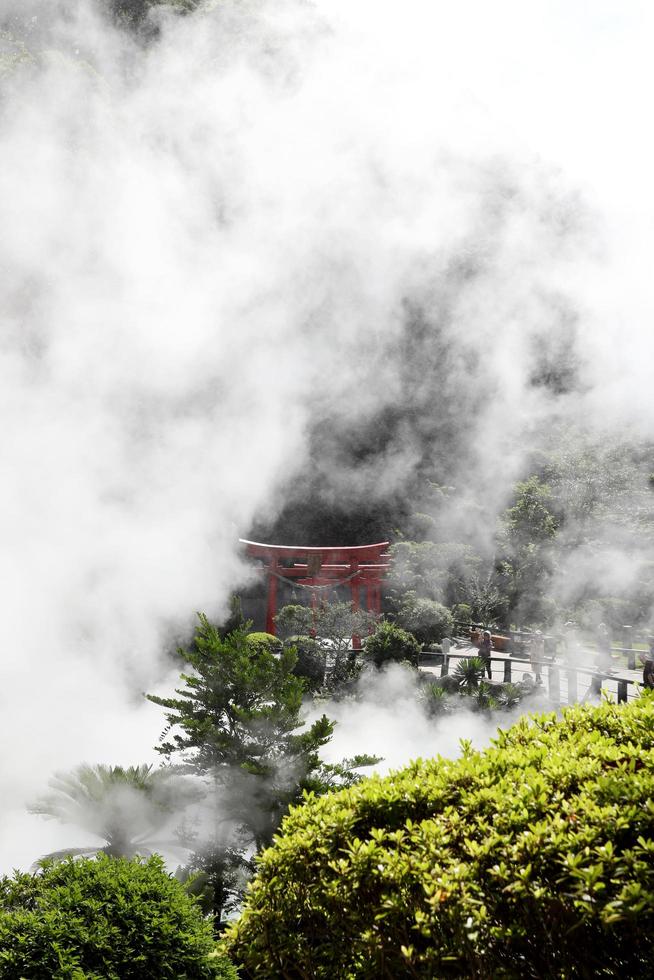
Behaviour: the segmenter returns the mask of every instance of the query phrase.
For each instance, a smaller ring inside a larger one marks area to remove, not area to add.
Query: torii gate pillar
[[[268,568],[267,585],[266,631],[275,636],[275,619],[277,608],[278,580],[277,576],[277,560],[273,558]]]

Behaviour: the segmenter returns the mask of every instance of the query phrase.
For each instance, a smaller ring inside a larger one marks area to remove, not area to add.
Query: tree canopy
[[[211,926],[182,885],[165,871],[161,857],[152,857],[146,861],[128,861],[101,855],[96,860],[68,860],[58,863],[44,862],[36,874],[16,872],[13,877],[0,878],[0,977],[36,980],[175,980],[236,980],[236,972],[226,958],[216,952]]]

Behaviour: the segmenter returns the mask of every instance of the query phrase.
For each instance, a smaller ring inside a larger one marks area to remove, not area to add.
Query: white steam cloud
[[[440,352],[448,352],[448,389],[421,392],[420,405],[461,422],[470,473],[482,473],[488,511],[501,507],[531,437],[553,415],[615,433],[623,427],[649,439],[654,419],[654,389],[649,382],[653,297],[646,260],[651,234],[652,141],[647,131],[652,13],[644,4],[459,3],[217,2],[183,19],[161,13],[158,38],[145,47],[115,28],[92,1],[6,4],[0,79],[0,401],[2,412],[0,511],[3,614],[0,866],[31,863],[39,853],[76,840],[54,838],[22,809],[55,771],[86,761],[128,765],[149,760],[163,719],[139,694],[167,682],[162,651],[189,625],[196,609],[223,614],[229,591],[248,574],[237,552],[237,537],[281,505],[285,484],[305,461],[309,428],[316,419],[366,418],[409,397],[395,354],[403,342],[407,303],[426,309]],[[335,458],[320,461],[336,492],[387,493],[415,465],[420,453],[409,431],[387,451],[383,466],[341,471]],[[541,351],[555,358],[565,350],[578,382],[558,398],[530,382]],[[406,757],[427,752],[410,738]]]

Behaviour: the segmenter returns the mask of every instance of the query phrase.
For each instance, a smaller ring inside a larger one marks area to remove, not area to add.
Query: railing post
[[[578,700],[577,681],[577,671],[573,668],[567,668],[567,685],[568,691],[567,700],[568,704],[572,704]]]
[[[601,697],[602,679],[602,674],[594,673],[591,677],[590,688],[589,692],[592,696],[597,697]]]
[[[628,680],[618,680],[617,685],[617,699],[618,703],[627,702],[628,698]]]
[[[628,669],[632,670],[636,669],[635,656],[635,652],[632,646],[632,626],[627,625],[622,627],[622,639],[621,646],[627,649],[627,662]]]
[[[441,643],[443,658],[441,676],[446,676],[449,672],[449,660],[450,642],[449,638],[444,638]]]
[[[507,658],[504,661],[504,683],[511,683],[512,677],[512,665],[511,660]]]
[[[549,697],[553,703],[560,704],[560,674],[558,666],[554,664],[550,664],[548,668],[548,675]]]

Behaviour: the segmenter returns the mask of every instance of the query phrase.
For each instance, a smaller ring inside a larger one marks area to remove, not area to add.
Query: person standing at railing
[[[654,637],[652,637],[649,642],[650,648],[648,653],[641,655],[641,661],[643,665],[643,687],[650,689],[654,689]]]
[[[481,637],[479,645],[479,655],[484,662],[485,668],[488,674],[489,679],[492,679],[491,658],[491,651],[493,650],[493,646],[491,634],[489,630],[484,630]]]

